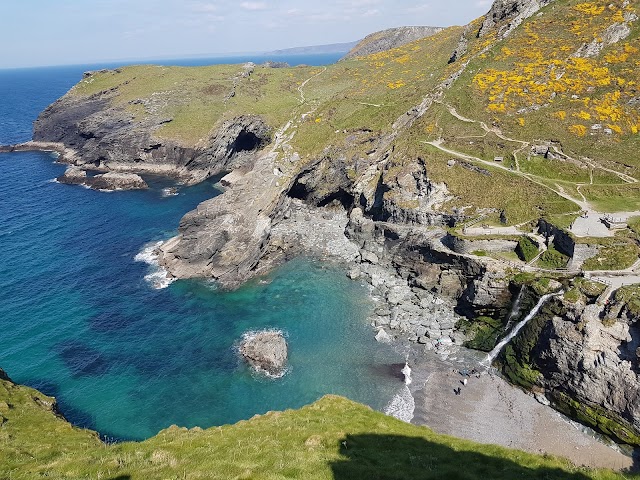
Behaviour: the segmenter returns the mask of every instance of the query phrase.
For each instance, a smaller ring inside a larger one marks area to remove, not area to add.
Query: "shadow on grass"
[[[471,480],[528,479],[551,480],[586,480],[591,478],[581,473],[570,473],[553,467],[526,467],[508,459],[493,455],[467,451],[456,451],[448,446],[430,442],[422,438],[388,435],[365,434],[367,435],[349,435],[340,442],[339,449],[345,460],[333,462],[331,466],[335,480],[378,480],[405,479],[409,480],[424,479]],[[487,446],[488,451],[496,447]]]

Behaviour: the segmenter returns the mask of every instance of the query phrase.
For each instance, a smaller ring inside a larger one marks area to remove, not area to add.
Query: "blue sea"
[[[155,267],[147,262],[150,245],[175,235],[180,218],[199,203],[218,194],[213,181],[190,187],[178,187],[178,196],[165,195],[171,180],[146,177],[151,187],[148,191],[104,193],[53,182],[64,170],[49,153],[27,152],[0,155],[0,366],[15,380],[56,397],[64,415],[74,424],[99,431],[106,438],[121,440],[146,438],[171,425],[207,427],[231,423],[271,410],[300,407],[332,392],[383,409],[403,383],[392,375],[392,365],[404,361],[388,347],[377,344],[366,318],[372,307],[365,286],[347,279],[342,268],[309,258],[296,259],[267,276],[232,292],[220,291],[209,281],[178,281],[163,289],[153,288]],[[39,112],[79,81],[84,71],[113,65],[83,65],[0,71],[0,144],[30,140],[32,124]],[[244,333],[265,328],[283,330],[289,340],[290,366],[285,377],[271,380],[253,372],[236,354],[237,343]],[[324,56],[289,59],[292,63],[320,64],[338,59]],[[204,59],[173,64],[203,64]]]

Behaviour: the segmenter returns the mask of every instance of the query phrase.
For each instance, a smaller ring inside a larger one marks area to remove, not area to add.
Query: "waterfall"
[[[508,330],[515,317],[518,315],[520,309],[520,305],[524,292],[526,286],[522,285],[518,293],[512,306],[508,316],[506,325],[505,330]]]
[[[384,413],[406,422],[410,423],[413,418],[415,409],[415,401],[409,388],[412,381],[411,376],[411,369],[408,364],[408,355],[407,353],[406,361],[404,366],[401,371],[404,376],[404,384],[401,389],[393,398],[389,404],[384,408]]]
[[[493,349],[480,364],[488,368],[502,350],[519,332],[538,312],[540,309],[551,297],[561,295],[565,292],[562,291],[557,293],[548,294],[541,297],[538,302],[527,316],[515,326],[511,332],[496,345]]]
[[[409,385],[412,381],[411,376],[411,369],[408,364],[408,360],[401,371],[401,372],[404,376],[404,379],[405,385]]]

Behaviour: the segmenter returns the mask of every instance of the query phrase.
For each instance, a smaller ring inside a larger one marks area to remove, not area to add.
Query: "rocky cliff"
[[[639,317],[624,300],[614,301],[604,309],[594,302],[594,298],[581,295],[578,299],[557,298],[548,304],[542,311],[515,339],[513,345],[508,346],[502,358],[505,371],[512,380],[526,387],[545,394],[558,409],[588,425],[623,442],[640,446],[640,363],[638,348],[640,344]]]
[[[634,4],[624,1],[579,3],[562,0],[496,0],[487,15],[463,28],[399,30],[369,39],[354,56],[333,66],[271,69],[252,65],[197,68],[136,67],[92,73],[41,115],[34,128],[34,140],[62,144],[75,153],[66,159],[84,170],[167,174],[192,183],[224,172],[225,193],[200,205],[181,220],[178,235],[160,247],[160,262],[176,278],[208,277],[231,289],[300,251],[304,241],[296,241],[299,204],[344,219],[338,236],[348,235],[356,249],[346,257],[360,266],[352,275],[365,277],[388,308],[380,309],[374,323],[432,347],[442,339],[457,340],[454,316],[443,315],[443,321],[425,319],[424,311],[437,318],[444,307],[433,308],[435,294],[472,321],[481,318],[492,320],[490,338],[493,344],[503,329],[518,283],[504,261],[448,244],[447,228],[489,221],[507,228],[535,223],[542,217],[567,217],[584,204],[567,193],[574,187],[586,201],[627,201],[637,197],[637,134],[640,118],[636,100],[638,32],[630,27],[591,56],[575,55],[615,24],[633,25],[637,18]],[[506,371],[515,382],[547,390],[558,406],[581,419],[604,415],[628,433],[609,427],[600,428],[630,443],[638,433],[637,358],[628,353],[635,340],[635,320],[624,313],[611,327],[601,323],[589,304],[583,308],[565,306],[549,316],[537,318],[505,352]],[[531,146],[549,144],[542,159]],[[393,271],[393,281],[386,286],[382,271]],[[569,188],[556,187],[557,180],[577,183]]]
[[[67,94],[46,109],[38,118],[34,125],[33,140],[60,143],[78,153],[73,165],[92,170],[159,174],[173,176],[186,183],[196,183],[214,175],[237,168],[251,166],[252,154],[270,141],[270,127],[258,116],[242,115],[220,123],[211,133],[210,138],[199,145],[185,145],[179,141],[163,139],[154,134],[160,126],[171,122],[172,118],[158,113],[149,101],[143,106],[149,114],[139,118],[122,106],[113,106],[112,99],[119,94],[117,86],[86,97]],[[93,74],[89,72],[85,77],[85,81],[91,80]],[[146,103],[141,100],[132,100],[133,104]]]
[[[433,35],[443,30],[441,27],[419,26],[413,26],[411,27],[403,27],[393,28],[374,33],[367,36],[355,45],[343,59],[349,59],[381,52],[403,46],[421,38]]]

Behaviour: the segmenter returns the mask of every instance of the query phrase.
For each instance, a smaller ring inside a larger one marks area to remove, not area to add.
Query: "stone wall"
[[[448,234],[444,241],[445,244],[455,252],[461,254],[470,254],[477,251],[494,252],[492,253],[505,252],[514,252],[517,246],[517,242],[513,240],[501,240],[493,239],[471,240]]]

